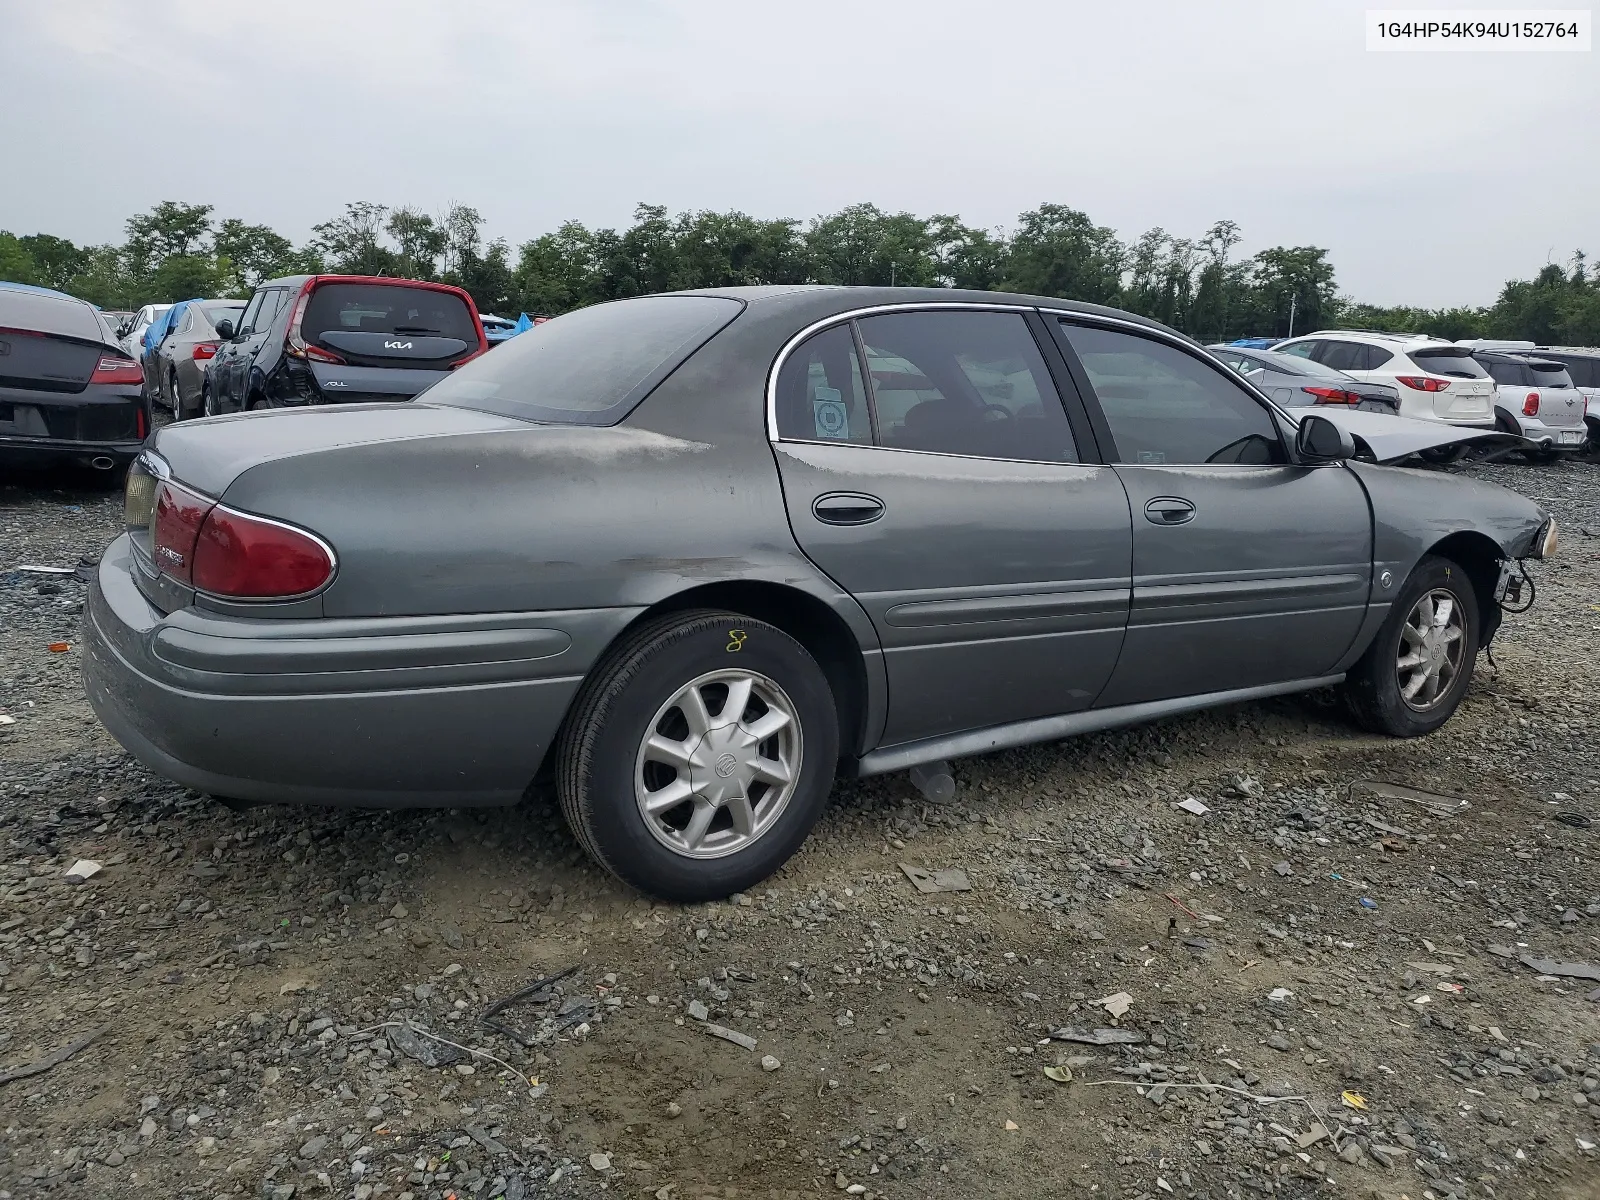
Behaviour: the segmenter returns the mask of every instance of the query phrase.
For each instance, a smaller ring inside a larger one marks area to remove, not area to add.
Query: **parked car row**
[[[1228,363],[1273,390],[1274,398],[1285,404],[1349,404],[1357,401],[1323,395],[1267,372],[1292,356],[1326,368],[1357,384],[1384,387],[1396,394],[1396,415],[1478,429],[1494,429],[1527,440],[1530,454],[1545,461],[1600,445],[1600,348],[1543,347],[1527,341],[1468,340],[1455,343],[1428,336],[1364,330],[1326,330],[1276,342],[1253,338],[1211,348]]]

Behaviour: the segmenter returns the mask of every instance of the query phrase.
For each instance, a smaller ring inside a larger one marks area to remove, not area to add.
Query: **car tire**
[[[189,415],[184,408],[178,379],[174,372],[169,378],[169,384],[173,401],[171,408],[174,422],[182,421]]]
[[[265,410],[270,407],[268,400],[264,397],[258,394],[250,397],[246,408],[250,411],[256,411]]]
[[[698,610],[664,615],[628,634],[589,675],[558,738],[555,783],[566,820],[585,850],[610,872],[643,892],[681,903],[718,899],[751,887],[777,871],[803,843],[824,807],[836,771],[839,732],[835,701],[822,669],[802,644],[772,625],[735,612]],[[738,718],[722,720],[733,695],[749,696]]]
[[[1425,555],[1404,584],[1379,632],[1345,679],[1346,698],[1357,721],[1368,730],[1396,737],[1420,737],[1441,727],[1456,710],[1469,685],[1477,655],[1481,621],[1476,591],[1468,573],[1458,564],[1441,556]],[[1433,636],[1431,630],[1455,631],[1456,637]],[[1450,613],[1441,617],[1442,599],[1450,600]],[[1418,675],[1424,678],[1411,698],[1404,693],[1418,683]],[[1432,615],[1422,608],[1424,597],[1431,603]]]

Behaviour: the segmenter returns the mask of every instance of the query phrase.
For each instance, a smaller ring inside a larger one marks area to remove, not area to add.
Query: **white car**
[[[144,333],[157,318],[171,308],[171,304],[146,304],[133,317],[128,334],[120,340],[124,351],[137,362],[142,362],[143,348],[142,341]]]
[[[1586,427],[1587,399],[1575,386],[1565,365],[1533,350],[1495,349],[1475,349],[1475,360],[1489,372],[1497,387],[1496,411],[1498,423],[1506,432],[1514,432],[1536,444],[1540,457],[1552,458],[1563,452],[1576,453],[1584,447],[1588,436]]]
[[[1600,449],[1600,348],[1588,347],[1537,347],[1536,352],[1537,357],[1561,363],[1567,370],[1574,384],[1585,399],[1589,444],[1591,450]]]
[[[1274,352],[1306,357],[1364,381],[1390,385],[1398,390],[1401,416],[1476,428],[1495,428],[1495,384],[1486,371],[1473,358],[1472,348],[1424,335],[1409,335],[1357,330],[1327,330],[1291,339],[1273,346]]]

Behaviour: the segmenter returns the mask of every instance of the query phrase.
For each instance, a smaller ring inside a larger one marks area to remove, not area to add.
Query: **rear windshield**
[[[1410,351],[1410,356],[1419,368],[1436,375],[1462,378],[1483,379],[1489,378],[1489,374],[1472,356],[1471,349],[1439,348]]]
[[[1574,386],[1574,382],[1566,367],[1551,363],[1529,363],[1536,386],[1548,388],[1570,388]]]
[[[647,393],[740,313],[743,302],[723,297],[667,295],[637,298],[592,306],[556,318],[510,340],[431,387],[420,398],[428,402],[475,409],[535,422],[608,425],[622,419]]]
[[[86,302],[38,293],[0,289],[0,327],[31,331],[98,342],[106,341],[106,336],[96,311]]]
[[[472,314],[464,300],[454,293],[397,284],[331,284],[318,285],[313,291],[301,324],[301,334],[308,342],[319,340],[324,332],[349,332],[392,333],[455,338],[475,347],[479,340]]]
[[[236,322],[246,306],[243,302],[231,304],[209,303],[198,306],[208,321],[214,326],[217,321],[226,318]]]
[[[1600,387],[1600,356],[1574,355],[1553,356],[1565,364],[1571,377],[1578,387]]]

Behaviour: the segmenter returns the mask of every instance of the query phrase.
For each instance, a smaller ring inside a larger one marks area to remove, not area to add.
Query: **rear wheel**
[[[1430,555],[1423,558],[1405,584],[1377,636],[1346,679],[1346,694],[1355,716],[1366,729],[1399,737],[1422,736],[1442,726],[1454,712],[1468,688],[1476,657],[1481,626],[1475,589],[1467,572],[1451,560]]]
[[[824,807],[839,754],[836,708],[825,675],[803,646],[774,626],[731,612],[700,610],[666,616],[643,626],[612,651],[586,681],[557,746],[556,785],[567,821],[587,852],[615,875],[643,891],[678,902],[714,899],[751,887],[776,871],[801,845]]]
[[[169,375],[169,388],[172,399],[171,407],[174,421],[180,421],[186,418],[189,414],[184,407],[178,379],[175,371]]]
[[[248,410],[252,411],[265,410],[271,406],[265,397],[259,394],[255,394],[250,397],[247,406]]]

